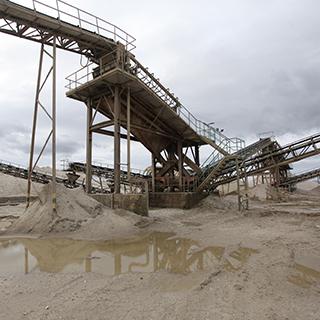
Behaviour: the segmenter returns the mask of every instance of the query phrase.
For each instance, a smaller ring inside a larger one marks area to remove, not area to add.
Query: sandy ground
[[[58,274],[41,272],[24,275],[0,275],[0,319],[131,319],[179,319],[183,320],[204,319],[255,319],[292,320],[305,319],[316,320],[320,318],[320,191],[299,191],[291,195],[281,202],[250,200],[250,210],[242,213],[236,211],[236,197],[229,196],[222,199],[211,196],[204,200],[198,207],[191,210],[158,209],[151,210],[149,219],[140,224],[122,213],[121,218],[131,222],[131,226],[124,224],[127,234],[122,230],[121,237],[130,237],[134,234],[158,231],[175,233],[177,237],[195,240],[203,249],[212,246],[225,248],[219,260],[206,269],[189,273],[172,273],[163,271],[147,273],[123,274],[115,276],[108,276],[97,273],[78,273]],[[24,213],[23,205],[16,207],[0,207],[0,216],[8,216],[1,220],[3,230],[12,228]],[[89,238],[86,222],[80,229],[71,231],[60,229],[58,234],[48,234],[51,236],[85,238]],[[251,254],[242,259],[239,255],[243,247],[250,248]],[[99,239],[111,237],[106,231],[104,235],[99,231]],[[95,232],[91,231],[91,239],[95,238]],[[6,232],[2,231],[2,236],[6,236]]]

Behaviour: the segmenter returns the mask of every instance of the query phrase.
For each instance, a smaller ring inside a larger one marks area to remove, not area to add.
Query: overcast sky
[[[320,21],[319,16],[320,4],[319,0],[273,0],[263,1],[251,0],[145,1],[97,1],[74,1],[70,2],[119,26],[137,38],[135,54],[138,59],[153,72],[179,97],[181,102],[197,117],[208,122],[215,122],[217,126],[223,128],[227,136],[239,136],[250,142],[258,138],[259,133],[272,131],[282,144],[320,131]],[[0,158],[26,165],[28,156],[39,52],[39,44],[0,33],[0,109]],[[58,62],[58,160],[65,159],[85,161],[85,105],[65,97],[65,77],[80,67],[80,56],[59,50]],[[112,138],[95,136],[94,160],[103,163],[113,163],[113,147]],[[135,144],[133,167],[144,168],[149,165],[150,155],[139,144]],[[43,116],[40,122],[38,150],[48,131],[48,123]],[[319,166],[319,156],[295,166],[299,168]],[[46,156],[41,164],[47,165],[50,159]],[[31,1],[18,0],[28,6]]]

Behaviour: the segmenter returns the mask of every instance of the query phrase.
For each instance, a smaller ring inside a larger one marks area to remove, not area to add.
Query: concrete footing
[[[149,199],[150,207],[159,208],[172,208],[189,209],[195,206],[196,204],[207,196],[205,193],[189,193],[175,192],[169,193],[165,192],[159,193],[149,193]]]
[[[193,207],[208,195],[204,193],[184,193],[176,192],[168,193],[164,192],[158,193],[149,193],[149,200],[146,194],[92,194],[92,199],[93,198],[109,208],[118,209],[124,209],[135,213],[142,216],[148,216],[149,206],[155,208],[172,208],[189,209]]]
[[[94,194],[90,195],[96,200],[106,206],[110,208],[117,209],[124,209],[135,213],[142,216],[148,216],[149,204],[148,198],[146,194]]]

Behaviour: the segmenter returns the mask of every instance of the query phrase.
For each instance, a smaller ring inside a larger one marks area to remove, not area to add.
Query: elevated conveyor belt
[[[185,147],[196,144],[200,145],[208,144],[208,139],[218,147],[229,154],[239,150],[244,147],[244,141],[239,138],[229,138],[216,128],[196,118],[179,100],[173,93],[160,82],[158,78],[145,67],[132,55],[119,50],[120,52],[106,55],[102,60],[101,66],[92,63],[67,77],[67,96],[80,101],[87,102],[90,97],[98,97],[94,101],[94,107],[109,118],[113,118],[113,103],[112,99],[113,93],[112,87],[116,85],[130,89],[132,104],[132,121],[131,130],[132,134],[148,148],[157,153],[165,148],[168,142],[182,140]],[[122,127],[126,128],[127,115],[125,111],[121,114]],[[123,110],[126,110],[126,96],[121,101]],[[154,145],[149,146],[148,141],[155,141]]]
[[[92,165],[92,174],[97,176],[101,176],[111,180],[115,179],[114,178],[114,169],[111,167]],[[77,162],[70,162],[68,166],[68,170],[78,172],[86,172],[86,165],[85,163]],[[137,171],[131,170],[131,174],[130,172],[131,177],[135,178],[146,179],[150,178],[150,176],[146,174],[145,174],[141,171]],[[122,181],[127,181],[127,176],[128,174],[126,170],[121,170],[121,173]]]
[[[0,172],[4,173],[5,174],[24,179],[28,179],[28,169],[25,168],[19,165],[3,161],[0,161]],[[32,181],[43,184],[48,184],[51,180],[52,182],[52,175],[49,174],[45,172],[37,171],[39,170],[35,170],[32,172],[31,179]],[[56,180],[59,184],[60,183],[67,185],[68,184],[68,180],[67,178],[57,177]],[[80,184],[76,184],[76,186],[80,186]]]
[[[301,182],[313,179],[319,177],[320,177],[320,169],[312,169],[314,170],[309,170],[304,172],[290,177],[284,181],[279,185],[282,187],[289,187]]]
[[[261,154],[252,157],[247,159],[240,157],[235,154],[233,159],[226,161],[223,159],[219,161],[219,163],[212,167],[208,174],[200,183],[198,189],[199,192],[204,190],[209,191],[219,186],[236,180],[237,176],[236,161],[238,161],[239,165],[244,169],[240,174],[241,178],[245,175],[252,175],[283,166],[287,166],[292,163],[320,154],[320,134],[316,134],[305,138],[282,147],[279,146],[278,149],[272,149],[269,151],[265,151]],[[209,173],[216,170],[216,166],[219,166],[219,175]],[[219,165],[223,161],[223,166]]]

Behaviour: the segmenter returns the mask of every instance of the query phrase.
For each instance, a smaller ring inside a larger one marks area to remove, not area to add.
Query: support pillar
[[[199,149],[199,145],[196,145],[195,148],[195,162],[198,167],[200,166],[200,158]]]
[[[52,204],[53,212],[56,212],[57,209],[56,204],[56,38],[55,36],[53,42],[52,61],[53,59],[52,66]]]
[[[92,121],[92,106],[91,99],[89,99],[87,103],[87,121],[86,142],[86,191],[89,195],[92,191],[92,133],[91,129]]]
[[[151,157],[152,165],[151,169],[152,175],[152,192],[155,193],[156,191],[156,158],[154,154],[152,153]]]
[[[38,70],[38,74],[36,92],[35,102],[34,109],[33,117],[32,132],[30,149],[29,160],[28,174],[27,193],[27,206],[28,208],[30,204],[31,190],[31,179],[33,168],[33,161],[35,145],[36,130],[37,124],[38,108],[39,104],[40,88],[41,82],[42,68],[43,62],[44,48],[44,44],[42,44],[41,47],[40,57]]]
[[[183,192],[183,158],[182,145],[182,141],[178,141],[177,146],[178,162],[179,180],[179,188],[180,192]]]
[[[92,272],[92,258],[90,254],[89,256],[85,258],[85,272],[88,273]]]
[[[29,252],[27,248],[24,249],[25,253],[25,257],[24,255],[25,261],[25,266],[24,264],[25,270],[25,274],[28,274],[29,272],[29,260],[28,255],[29,257]]]
[[[56,37],[53,37],[52,52],[50,53],[42,43],[41,49],[38,73],[34,112],[33,116],[32,133],[30,151],[28,171],[27,196],[27,208],[30,204],[32,174],[34,170],[41,158],[51,138],[52,149],[51,154],[52,164],[52,188],[51,193],[52,211],[55,213],[57,209],[56,202],[56,41]],[[50,119],[51,125],[51,129],[45,142],[39,153],[39,154],[35,162],[34,159],[37,122],[39,107],[40,105],[46,116]],[[51,88],[51,110],[48,111],[45,106],[40,100],[40,96],[46,83],[48,82],[51,74],[51,81],[52,79]],[[51,65],[43,81],[41,81],[44,61],[44,53],[50,59]]]
[[[127,97],[127,180],[130,181],[131,175],[131,140],[130,136],[131,132],[131,95],[130,88],[128,88]]]
[[[120,100],[119,87],[115,85],[114,96],[114,193],[119,194],[120,192],[120,163],[121,159],[120,138],[120,115],[121,109]]]
[[[236,164],[237,180],[237,187],[238,203],[238,210],[241,211],[242,205],[241,207],[241,202],[240,185],[240,174],[239,165],[239,161],[240,160],[236,159]]]
[[[244,175],[245,191],[245,210],[249,210],[249,184],[247,172],[245,166],[244,167],[242,162],[242,167],[244,171]]]

